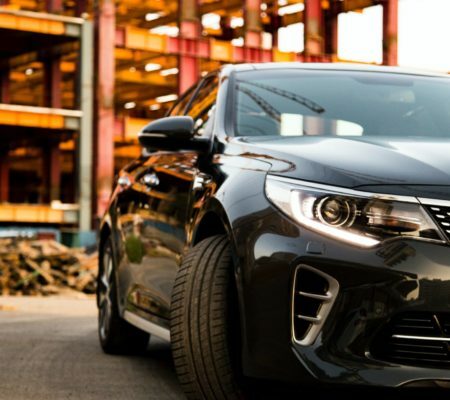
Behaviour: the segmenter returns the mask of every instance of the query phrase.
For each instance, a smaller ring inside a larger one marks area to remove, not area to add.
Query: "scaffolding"
[[[338,17],[340,13],[360,10],[375,5],[383,5],[383,64],[397,65],[398,0],[101,0],[0,0],[0,54],[0,133],[3,139],[0,149],[0,223],[47,223],[75,227],[83,231],[92,229],[108,204],[114,173],[139,154],[137,133],[148,121],[163,116],[181,93],[210,71],[228,63],[281,61],[320,62],[338,61],[337,48]],[[279,29],[294,24],[304,24],[304,35],[298,39],[304,49],[300,52],[282,52],[279,47]],[[205,24],[207,17],[216,23]]]

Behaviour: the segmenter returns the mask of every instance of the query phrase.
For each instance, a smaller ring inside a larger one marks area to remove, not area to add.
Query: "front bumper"
[[[372,385],[391,387],[435,381],[450,381],[450,367],[412,365],[415,362],[393,362],[379,356],[375,350],[382,332],[394,317],[405,312],[450,313],[450,245],[413,240],[394,240],[371,249],[362,249],[321,236],[298,226],[269,205],[267,207],[237,223],[234,230],[238,265],[238,280],[242,296],[241,308],[243,329],[243,365],[245,374],[255,377],[305,383],[318,381],[341,384]],[[300,264],[310,266],[329,275],[339,282],[339,292],[322,328],[313,344],[303,346],[293,342],[291,328],[292,310],[291,303],[294,272]]]

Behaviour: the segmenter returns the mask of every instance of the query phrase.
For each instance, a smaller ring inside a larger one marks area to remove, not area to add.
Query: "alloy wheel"
[[[104,253],[102,267],[99,278],[98,283],[99,309],[99,332],[102,339],[106,339],[110,328],[112,311],[112,300],[111,295],[113,279],[113,268],[112,257],[110,249],[106,248]]]

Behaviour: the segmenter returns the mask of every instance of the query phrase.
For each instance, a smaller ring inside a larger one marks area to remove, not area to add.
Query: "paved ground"
[[[144,399],[149,400],[184,399],[178,384],[172,367],[169,346],[157,340],[152,340],[145,356],[137,357],[107,356],[103,353],[98,345],[96,329],[96,312],[94,300],[66,298],[0,298],[0,400],[47,400],[104,399],[113,400]]]
[[[96,328],[96,309],[93,299],[56,297],[52,298],[17,298],[0,297],[0,400],[129,400],[142,399],[149,400],[184,399],[175,376],[168,345],[156,339],[152,339],[146,354],[140,357],[107,356],[101,351],[98,344]],[[278,386],[262,385],[258,382],[258,393],[254,392],[251,400],[269,400],[309,398],[316,400],[335,398],[400,399],[448,398],[448,394],[414,390],[406,393],[388,392],[376,392],[372,389],[359,390],[337,389],[318,392],[318,387],[287,393]]]

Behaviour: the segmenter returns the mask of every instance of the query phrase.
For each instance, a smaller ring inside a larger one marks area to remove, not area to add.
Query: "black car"
[[[99,333],[102,348],[108,353],[144,351],[151,334],[171,342],[176,371],[189,399],[244,399],[248,378],[303,384],[328,383],[393,387],[450,384],[450,80],[446,75],[418,73],[395,68],[317,64],[268,64],[230,65],[208,75],[178,100],[167,117],[152,122],[141,131],[142,156],[120,172],[100,233],[100,265],[98,285]]]

